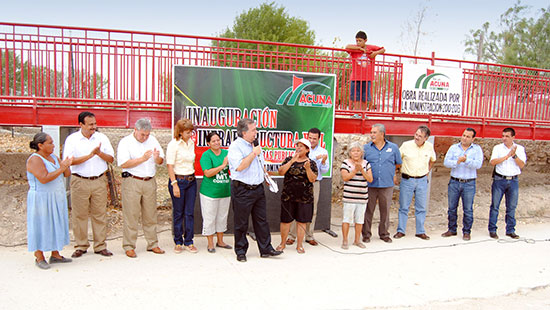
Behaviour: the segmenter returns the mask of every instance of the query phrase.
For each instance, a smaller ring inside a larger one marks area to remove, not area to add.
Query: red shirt
[[[365,48],[367,50],[365,53],[361,51],[349,50],[347,51],[350,55],[352,59],[352,69],[351,76],[350,80],[361,81],[372,81],[374,78],[374,63],[375,59],[368,56],[374,52],[384,48],[373,45],[366,45]]]

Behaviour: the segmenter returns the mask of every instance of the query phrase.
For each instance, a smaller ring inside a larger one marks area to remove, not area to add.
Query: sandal
[[[297,247],[296,249],[299,255],[300,254],[304,254],[305,252],[304,248],[302,247]]]
[[[342,244],[341,248],[345,250],[349,249],[349,247],[347,243],[342,243]]]
[[[217,243],[216,242],[216,247],[218,247],[226,249],[232,249],[232,246],[231,246],[227,244],[221,245]]]
[[[192,244],[188,245],[184,245],[184,249],[192,253],[197,253],[198,251],[198,249]]]
[[[41,269],[46,270],[51,268],[49,264],[47,263],[45,259],[44,259],[40,261],[39,261],[35,259],[35,263],[37,267]]]
[[[49,260],[49,264],[60,263],[67,263],[72,262],[72,259],[61,256],[61,258],[56,258],[58,257],[51,256]]]
[[[364,243],[358,242],[353,244],[358,247],[363,249],[367,247],[363,244]]]
[[[276,248],[277,251],[283,251],[285,249],[285,245],[278,245]]]

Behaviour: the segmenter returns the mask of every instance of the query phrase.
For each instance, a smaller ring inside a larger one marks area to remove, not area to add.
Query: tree
[[[414,16],[406,20],[402,26],[401,39],[402,44],[404,49],[411,52],[415,57],[420,53],[419,46],[421,38],[429,34],[429,33],[422,30],[423,24],[427,16],[428,7],[424,6],[421,6]]]
[[[313,45],[315,38],[315,32],[309,29],[309,25],[307,21],[295,17],[291,17],[282,6],[277,6],[274,2],[262,4],[258,7],[244,11],[236,17],[233,26],[225,30],[219,37],[223,38],[253,40],[273,42]],[[301,56],[315,54],[314,50],[307,48],[301,48],[268,44],[245,43],[219,40],[212,42],[212,65],[221,66],[231,66],[273,69],[287,69],[300,70],[300,67],[310,65],[317,60],[313,58]]]
[[[20,56],[12,51],[8,50],[0,49],[0,95],[20,95],[20,92],[15,91],[21,89],[21,65]]]
[[[487,21],[480,29],[474,30],[470,30],[470,36],[465,42],[465,52],[469,54],[476,55],[479,61],[490,62],[521,66],[550,69],[550,6],[546,9],[540,9],[538,18],[526,17],[529,7],[522,5],[519,0],[510,8],[500,16],[500,23],[501,29],[497,31],[489,31],[490,25]]]
[[[301,44],[308,45],[313,45],[315,40],[315,34],[313,30],[309,29],[309,25],[307,21],[296,17],[291,17],[283,6],[277,6],[274,2],[261,4],[258,8],[252,8],[245,12],[244,11],[235,18],[232,28],[228,28],[218,37],[237,39],[242,39]],[[228,47],[236,47],[236,43],[232,42],[220,42],[220,45]],[[276,46],[266,45],[261,47],[264,50],[275,50]],[[255,45],[249,44],[240,44],[240,48],[255,48]]]

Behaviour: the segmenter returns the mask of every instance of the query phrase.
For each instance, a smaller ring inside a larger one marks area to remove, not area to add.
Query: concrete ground
[[[64,309],[118,308],[123,309],[169,309],[179,307],[190,309],[484,309],[550,309],[550,223],[517,226],[517,232],[523,237],[518,241],[508,238],[500,231],[501,239],[497,241],[489,238],[486,231],[473,231],[472,240],[466,243],[459,237],[441,238],[441,231],[431,231],[432,240],[426,241],[415,238],[412,231],[405,237],[388,245],[375,237],[364,250],[353,246],[347,251],[340,248],[341,240],[320,232],[315,235],[321,245],[313,247],[306,244],[306,255],[297,254],[294,246],[289,246],[280,257],[263,259],[259,257],[255,242],[251,242],[247,263],[237,262],[233,250],[218,249],[214,255],[206,252],[206,238],[197,235],[195,241],[200,253],[173,254],[170,231],[159,233],[160,246],[168,252],[160,256],[146,251],[143,237],[138,238],[137,259],[126,258],[121,247],[121,238],[109,241],[108,246],[115,255],[108,259],[90,252],[70,264],[54,265],[52,269],[44,271],[35,267],[32,254],[24,247],[0,248],[0,277],[0,303],[3,309],[57,308]],[[73,247],[67,246],[61,253],[69,258]],[[273,234],[273,245],[280,243],[280,235]],[[233,245],[232,236],[227,236],[226,241]],[[333,228],[340,236],[340,228]]]

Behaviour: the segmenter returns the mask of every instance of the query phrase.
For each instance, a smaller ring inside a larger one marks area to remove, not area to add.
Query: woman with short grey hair
[[[348,239],[349,227],[353,222],[355,225],[355,240],[353,244],[360,248],[365,248],[365,246],[360,240],[366,207],[368,200],[368,182],[372,182],[373,178],[370,163],[363,159],[363,148],[361,144],[357,142],[353,142],[349,147],[348,152],[349,158],[344,160],[341,166],[341,175],[344,182],[343,203],[343,209],[342,232],[343,237],[342,248],[348,250]]]

